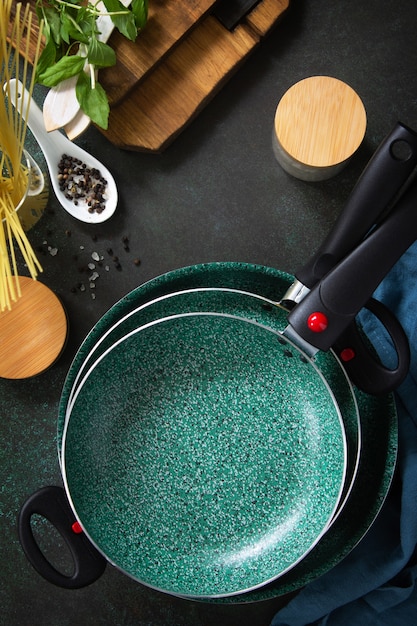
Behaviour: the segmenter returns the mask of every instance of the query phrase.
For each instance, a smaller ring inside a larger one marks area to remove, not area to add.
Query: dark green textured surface
[[[332,518],[341,496],[345,473],[346,454],[344,428],[339,409],[321,373],[295,347],[268,328],[235,316],[199,313],[163,318],[129,334],[103,354],[77,391],[64,437],[63,460],[65,479],[75,509],[88,534],[114,564],[149,586],[183,596],[205,597],[233,595],[257,587],[277,577],[297,563],[319,539]]]
[[[147,626],[266,626],[285,597],[242,606],[207,605],[174,598],[144,588],[110,567],[96,584],[84,590],[69,592],[52,587],[38,576],[25,559],[16,537],[16,515],[24,498],[41,486],[61,482],[56,452],[56,426],[60,394],[71,360],[86,334],[110,306],[142,282],[175,268],[208,261],[233,260],[272,266],[293,273],[317,247],[334,220],[369,156],[398,119],[416,129],[417,57],[417,7],[414,0],[352,1],[292,0],[292,10],[260,48],[176,142],[162,155],[131,154],[114,149],[93,127],[78,143],[98,156],[114,172],[120,191],[120,210],[109,223],[94,229],[77,223],[61,211],[52,196],[47,212],[31,232],[31,241],[38,249],[45,271],[40,278],[62,298],[70,319],[70,336],[66,351],[54,368],[32,381],[0,381],[1,556],[0,595],[3,623],[15,626],[88,624]],[[294,82],[313,74],[328,74],[344,80],[358,92],[367,110],[368,126],[364,144],[346,169],[334,179],[313,185],[288,177],[274,161],[271,143],[273,117],[279,99]],[[393,414],[383,399],[370,404],[360,397],[370,455],[380,456],[394,444],[386,436],[383,442],[377,417],[382,417],[388,429]],[[93,250],[109,258],[110,272],[101,271],[92,300],[86,273],[79,270],[90,261]],[[106,250],[110,247],[119,256],[123,270],[117,272]],[[381,461],[369,470],[375,481],[384,469]],[[128,234],[131,251],[125,251],[121,239]],[[54,258],[48,253],[48,245],[59,249]],[[362,496],[366,498],[369,482],[364,479]],[[85,281],[87,291],[81,292],[76,285]],[[58,560],[59,550],[46,546]],[[37,89],[36,96],[40,102],[44,91]],[[132,264],[135,257],[141,258],[141,266]],[[345,526],[339,532],[348,536]]]
[[[238,293],[229,293],[223,289],[252,290],[273,302],[279,294],[284,294],[291,283],[291,276],[272,268],[240,263],[214,263],[181,268],[156,278],[137,288],[113,306],[97,323],[86,338],[76,356],[66,379],[61,399],[58,427],[58,445],[59,449],[70,394],[81,366],[94,346],[98,355],[102,354],[100,346],[111,346],[111,339],[122,339],[124,325],[128,331],[136,328],[134,324],[152,320],[152,311],[176,313],[182,311],[180,302],[188,301],[188,306],[195,309],[210,301],[213,307],[242,312],[243,302],[246,316],[281,331],[285,323],[285,315],[282,309],[275,307],[270,311],[259,311],[259,301],[255,296],[245,297]],[[355,392],[361,415],[361,433],[362,445],[367,452],[360,462],[355,487],[349,495],[348,506],[343,508],[335,517],[329,530],[316,548],[293,569],[277,581],[258,590],[215,602],[230,603],[262,601],[290,593],[326,571],[340,561],[355,545],[361,538],[378,511],[389,484],[396,457],[396,428],[395,411],[391,399],[371,402],[366,395]],[[353,411],[349,385],[343,384],[344,379],[330,354],[321,353],[315,357],[337,398],[349,436],[348,440],[352,445]],[[169,299],[165,295],[182,290],[197,290],[203,287],[216,290],[203,297],[196,291]],[[108,336],[108,342],[99,343],[110,327],[114,329]],[[125,317],[124,324],[116,324]],[[153,301],[154,305],[144,306]]]
[[[124,337],[127,333],[156,319],[183,313],[209,311],[225,313],[253,320],[279,332],[286,327],[287,315],[283,308],[275,305],[276,301],[235,289],[244,285],[262,293],[266,290],[268,277],[271,296],[285,292],[291,281],[289,276],[271,268],[230,263],[220,264],[212,263],[171,272],[140,287],[112,307],[94,327],[79,349],[65,382],[61,398],[58,420],[58,448],[60,452],[65,417],[73,396],[80,382],[99,357],[118,340]],[[341,411],[347,440],[347,465],[346,478],[341,501],[341,505],[349,493],[356,473],[361,444],[361,431],[355,397],[343,369],[331,355],[321,355],[320,364]],[[182,281],[182,290],[161,295],[161,291],[170,289],[170,285],[178,285],[178,280]],[[219,287],[194,288],[199,281],[209,286],[214,281]],[[134,302],[144,302],[143,304],[132,308]]]

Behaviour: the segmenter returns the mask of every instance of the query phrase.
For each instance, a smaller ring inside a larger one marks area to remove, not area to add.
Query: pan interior
[[[280,334],[251,321],[228,315],[202,313],[173,316],[150,323],[119,340],[99,358],[77,389],[63,437],[63,475],[70,501],[87,535],[111,562],[140,582],[169,593],[200,598],[233,595],[256,588],[280,576],[304,557],[322,536],[338,505],[345,476],[346,444],[340,413],[331,391],[316,366]]]

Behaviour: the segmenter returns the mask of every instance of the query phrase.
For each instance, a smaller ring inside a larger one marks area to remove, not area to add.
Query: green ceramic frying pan
[[[131,332],[149,323],[169,316],[180,315],[185,311],[199,313],[203,311],[227,314],[255,321],[262,325],[279,332],[285,323],[287,312],[274,302],[264,297],[246,293],[236,289],[202,288],[204,289],[186,289],[163,296],[150,301],[122,316],[95,341],[89,354],[84,356],[70,390],[66,414],[70,413],[73,398],[79,383],[98,358],[117,341],[121,339]],[[332,519],[333,524],[336,515],[340,513],[342,507],[351,490],[357,470],[360,454],[360,425],[359,414],[352,386],[341,363],[323,354],[320,360],[320,367],[332,390],[341,413],[346,437],[347,451],[347,462],[346,475],[341,499],[336,514]]]
[[[313,360],[308,346],[317,345],[327,350],[366,302],[383,276],[414,239],[410,232],[415,222],[413,189],[402,204],[367,239],[322,280],[288,316],[289,323],[279,333],[241,317],[215,314],[187,314],[159,320],[130,333],[101,356],[76,392],[63,440],[63,474],[69,499],[86,533],[106,557],[138,580],[171,593],[201,597],[231,595],[261,586],[296,564],[321,537],[334,511],[341,485],[342,432],[340,414],[335,399]],[[351,288],[365,261],[372,270],[358,286]],[[302,541],[315,518],[320,522],[304,545]],[[242,466],[254,481],[237,482]],[[319,506],[310,511],[308,493],[314,494]],[[241,451],[254,450],[245,465]],[[327,463],[312,474],[308,471],[325,459]],[[155,518],[151,514],[159,501],[164,504]],[[114,381],[111,392],[102,400],[103,390]],[[156,477],[154,483],[146,473],[149,466]],[[320,329],[311,324],[312,318],[320,320]],[[331,445],[324,436],[336,435]],[[104,455],[110,444],[115,453]],[[388,239],[395,238],[388,253]],[[128,466],[125,448],[133,464]],[[351,297],[343,303],[346,290]],[[324,494],[331,494],[329,506]],[[97,436],[101,422],[103,435]],[[302,438],[312,428],[311,437]],[[178,425],[185,438],[179,438]],[[213,453],[220,447],[220,458]]]
[[[296,307],[295,311],[296,315],[293,315],[294,312],[290,314],[289,318],[292,323],[291,337],[296,338],[302,336],[304,333],[304,342],[307,334],[307,340],[312,339],[308,333],[312,333],[310,328],[306,334],[305,329],[302,324],[300,328],[299,320],[305,323],[306,320],[309,319],[312,313],[316,314],[318,312],[325,315],[329,321],[333,312],[328,305],[328,292],[326,293],[326,297],[324,303],[321,297],[321,293],[316,291],[313,288],[312,292],[313,294],[312,298],[308,297],[302,303]],[[211,348],[213,344],[213,337],[218,334],[217,332],[213,334],[213,330],[212,323],[214,319],[215,324],[220,323],[220,330],[226,330],[226,334],[231,329],[227,325],[231,321],[234,329],[238,329],[243,322],[246,331],[247,331],[249,322],[245,319],[242,320],[234,318],[233,320],[227,317],[227,323],[224,327],[225,321],[225,316],[217,316],[210,316],[210,327],[207,332],[202,333],[200,325],[200,318],[196,324],[194,315],[193,322],[193,329],[191,332],[189,329],[188,323],[190,320],[190,316],[182,316],[179,321],[180,325],[178,330],[184,331],[186,336],[191,338],[193,340],[188,342],[195,347],[195,340],[203,335],[210,337],[212,339],[206,344],[207,349]],[[340,300],[339,296],[335,296],[337,297],[330,301],[330,303],[336,302],[336,317],[339,323],[341,317],[343,318],[341,324],[342,328],[347,326],[351,321],[356,314],[356,310],[355,310],[358,304],[354,297],[353,300],[349,300],[348,311],[346,315],[342,315],[338,306]],[[378,228],[378,233],[376,238],[371,236],[366,243],[367,251],[374,249],[372,247],[376,242],[377,246],[381,244],[379,232],[382,232],[382,230]],[[330,326],[330,333],[326,332],[320,335],[320,340],[316,341],[322,348],[326,341],[326,335],[329,336],[331,341],[333,341],[335,336],[333,332],[332,323]],[[311,300],[315,303],[317,302],[323,310],[318,310],[308,311],[308,317],[305,316],[306,305],[303,304],[307,302],[307,300]],[[409,233],[405,233],[404,229],[400,228],[396,222],[394,223],[391,219],[390,227],[395,226],[401,236],[405,239],[409,238]],[[168,334],[167,337],[169,336],[171,328],[176,328],[171,325],[173,320],[164,320],[164,322],[160,321],[157,323],[163,325]],[[263,345],[264,338],[271,335],[271,330],[269,329],[262,328],[261,337],[261,342]],[[253,375],[250,368],[243,371],[248,379],[251,385],[255,384],[256,376],[253,381],[249,375]],[[274,364],[276,354],[274,351],[274,358],[269,361],[273,364],[271,368],[272,376],[272,380],[276,380],[276,370],[274,370],[275,365]],[[65,437],[65,442],[72,427],[71,424],[73,415],[71,413],[71,418],[68,422]],[[106,359],[103,358],[93,369],[94,375],[97,374],[98,369],[101,364],[106,362]],[[401,212],[406,214],[406,218],[411,218],[409,209],[407,204],[407,208]],[[374,272],[378,279],[379,280],[381,276],[381,272],[377,271],[377,267],[373,267]],[[258,335],[259,329],[257,326],[255,334],[255,339],[254,343],[256,344],[258,339],[260,338],[260,335]],[[324,292],[326,292],[329,284],[329,280],[326,281],[328,282],[324,282]],[[144,332],[144,329],[140,329],[135,335],[135,342],[137,336]],[[362,300],[359,306],[364,303],[363,298],[365,293],[361,291],[360,295]],[[299,354],[299,346],[295,345],[291,346],[296,350],[297,354]],[[345,264],[338,271],[344,273],[345,271]],[[214,590],[214,595],[222,595],[223,591],[221,591],[217,594],[217,590]],[[286,355],[285,355],[287,359],[293,359],[294,355],[290,358],[287,353]],[[240,345],[239,343],[240,339],[239,338],[238,343],[238,347],[244,347],[244,344]],[[234,591],[226,590],[225,593],[234,593]],[[308,360],[309,354],[306,354],[306,362],[310,362]],[[317,416],[318,408],[316,405],[315,409],[315,413]],[[386,258],[385,262],[383,271],[386,271]],[[220,352],[215,353],[220,360]],[[184,317],[186,317],[187,321],[184,327]],[[117,344],[112,348],[116,350],[119,344]],[[249,359],[249,352],[246,348],[246,353]],[[358,255],[354,255],[354,256],[355,263]],[[175,342],[171,341],[172,348],[175,344]],[[234,352],[235,357],[239,351],[239,350]],[[264,341],[269,345],[269,339]],[[276,350],[276,344],[275,342],[273,350]],[[66,456],[66,452],[64,451],[63,459]],[[78,481],[74,473],[75,479],[74,477],[75,482]],[[77,438],[74,436],[73,441],[75,442]],[[355,276],[357,275],[357,271],[358,267],[356,267],[356,271]],[[281,364],[282,368],[284,365],[283,360]],[[383,239],[385,246],[387,241]],[[239,336],[239,332],[237,332],[235,336]],[[230,335],[233,337],[235,333],[234,332]],[[154,329],[155,323],[152,327],[152,331]],[[288,342],[286,348],[288,353]],[[245,337],[245,333],[242,333],[242,336]],[[222,390],[225,385],[221,385]],[[81,391],[84,386],[80,386]],[[240,591],[243,591],[242,587],[240,587]],[[221,317],[221,320],[216,319],[219,317]],[[298,359],[302,362],[303,362],[303,359]],[[252,587],[257,585],[256,582]],[[144,347],[140,343],[139,346]],[[323,402],[322,398],[319,402]],[[278,340],[278,344],[281,345],[281,344]],[[301,345],[306,345],[301,342]],[[369,291],[369,284],[367,288]],[[171,362],[175,365],[174,361]],[[402,216],[402,220],[405,218]],[[175,320],[175,324],[178,322]],[[295,333],[293,332],[295,327]],[[310,344],[315,342],[309,342]],[[150,342],[146,342],[147,345]],[[67,479],[68,479],[67,473],[66,475]],[[210,595],[213,595],[212,591]],[[216,372],[218,370],[213,370]],[[386,229],[383,230],[386,232]],[[266,406],[266,403],[263,404]],[[74,403],[74,407],[76,406]],[[210,584],[213,582],[212,580]],[[339,287],[340,290],[340,284]]]
[[[325,572],[347,554],[368,528],[380,508],[388,488],[395,463],[396,443],[396,429],[395,410],[391,398],[371,398],[355,389],[355,395],[360,405],[365,453],[361,459],[358,477],[347,504],[338,518],[311,552],[292,569],[274,582],[259,589],[242,595],[230,596],[221,600],[227,602],[251,602],[278,596],[295,590],[313,578]],[[284,294],[291,282],[291,276],[270,268],[236,263],[216,263],[177,270],[146,283],[124,298],[109,311],[92,331],[76,357],[82,363],[102,334],[123,317],[141,304],[175,290],[198,288],[203,286],[247,289],[251,286],[254,290],[268,298],[276,297],[276,290]],[[95,555],[95,566],[90,570],[91,562],[86,564],[87,572],[83,582],[80,576],[77,581],[54,582],[71,587],[89,583],[106,564]],[[47,509],[51,500],[50,487],[45,492],[37,492],[35,502],[26,502],[25,513],[29,516],[33,505],[34,509],[48,515]],[[70,542],[75,552],[74,556],[82,569],[80,553],[87,557],[90,543],[85,544],[83,535],[71,534]],[[71,510],[69,516],[63,520],[60,529],[64,536],[74,521]],[[78,371],[74,364],[69,374],[67,389],[71,388],[69,381],[72,376],[72,383]],[[43,565],[34,560],[35,567],[51,580]],[[64,389],[61,410],[67,406],[68,395]],[[59,440],[62,435],[63,417],[61,413],[59,421]],[[61,497],[61,492],[58,487],[54,496]],[[324,353],[319,353],[315,359],[321,359]],[[78,547],[73,544],[78,541]]]
[[[315,364],[278,333],[254,321],[227,314],[199,313],[173,316],[151,322],[121,339],[99,358],[76,391],[64,433],[62,461],[64,481],[84,531],[104,555],[129,575],[152,587],[182,596],[205,597],[232,595],[263,585],[293,566],[315,545],[331,521],[341,496],[345,474],[345,436],[339,408],[327,382]]]

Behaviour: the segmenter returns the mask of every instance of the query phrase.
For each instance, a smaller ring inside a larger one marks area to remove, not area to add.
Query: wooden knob
[[[273,138],[274,153],[278,161],[287,172],[298,178],[305,180],[324,180],[338,173],[345,165],[361,144],[366,130],[366,113],[363,103],[355,91],[343,81],[327,76],[314,76],[302,80],[291,87],[281,99],[276,110]]]
[[[20,276],[19,280],[22,294],[16,301],[12,303],[11,310],[6,310],[0,313],[0,377],[8,379],[21,379],[31,377],[41,373],[51,366],[61,354],[66,342],[68,326],[66,313],[59,299],[50,289],[40,282],[27,277]]]

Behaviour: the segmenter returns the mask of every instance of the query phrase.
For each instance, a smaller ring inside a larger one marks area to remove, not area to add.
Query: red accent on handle
[[[355,358],[356,354],[354,349],[348,347],[343,349],[340,353],[340,357],[343,362],[348,362]]]
[[[80,534],[84,531],[83,530],[81,526],[78,521],[75,521],[72,525],[72,531],[76,534]]]
[[[322,332],[326,330],[328,326],[328,318],[324,313],[320,312],[314,312],[308,317],[307,324],[310,330],[314,332],[318,333]]]

